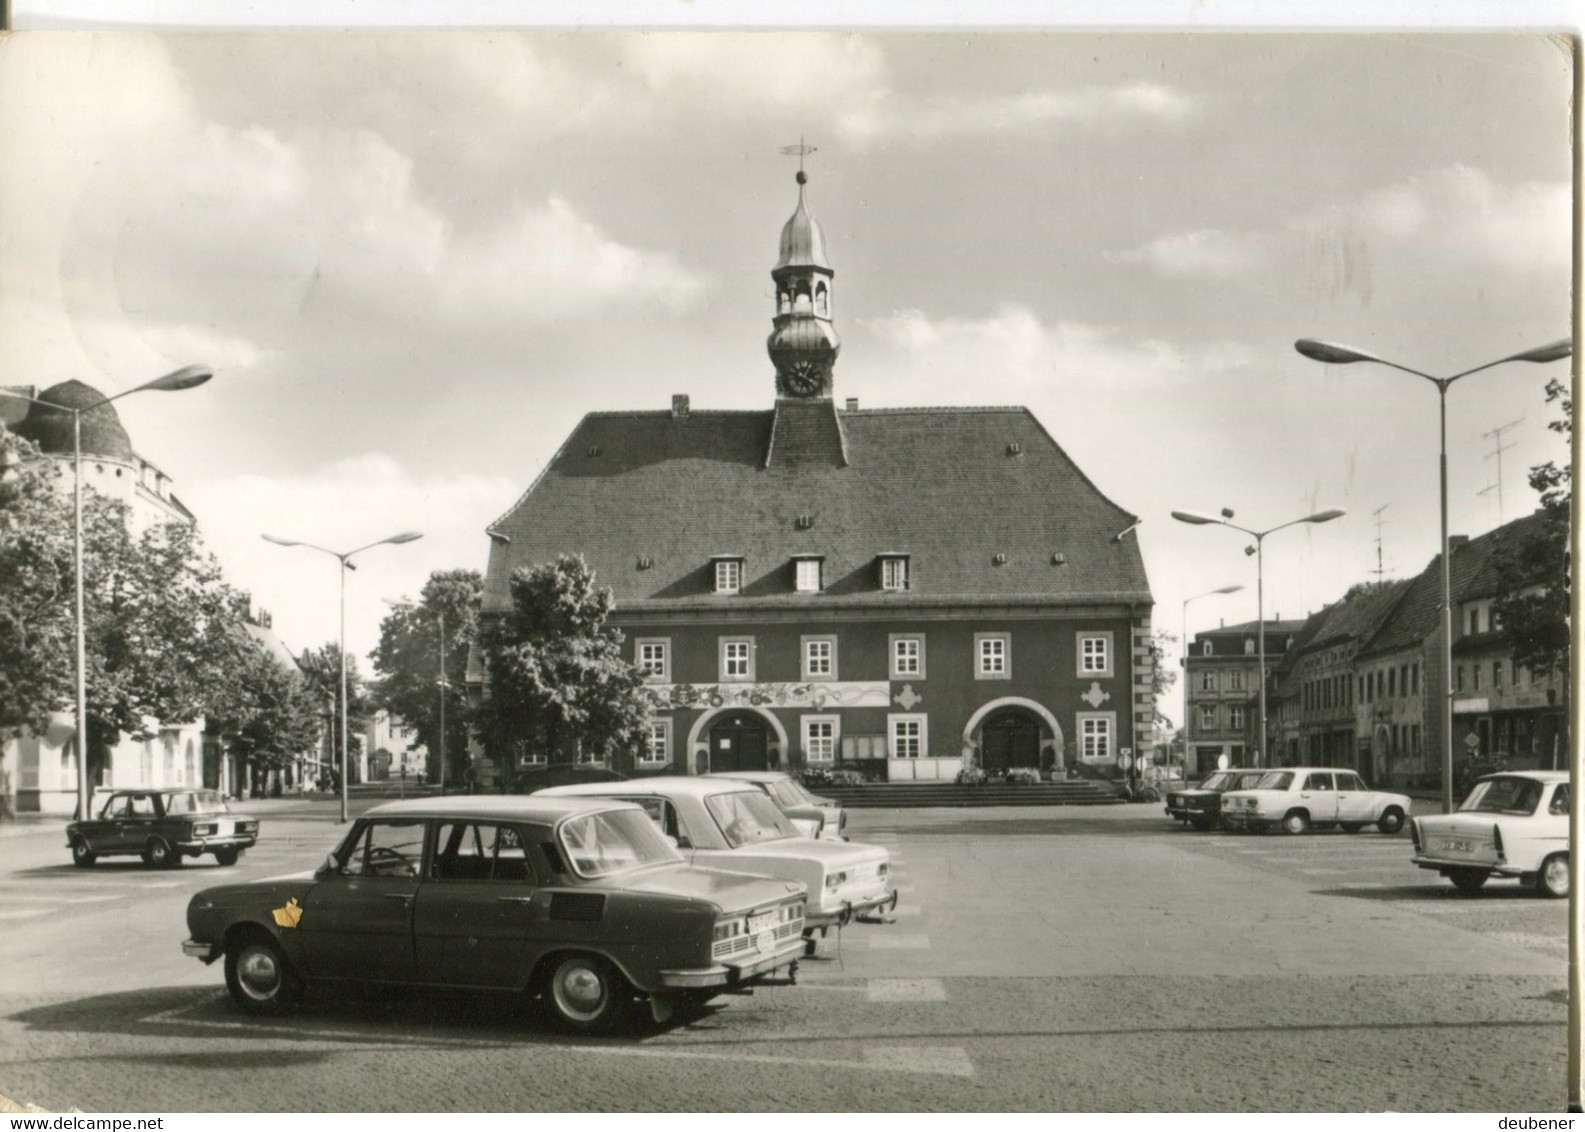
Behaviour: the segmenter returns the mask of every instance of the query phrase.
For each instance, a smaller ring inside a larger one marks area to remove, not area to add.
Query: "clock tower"
[[[781,231],[779,257],[771,273],[776,288],[776,311],[766,348],[775,367],[777,398],[828,399],[832,396],[832,369],[841,345],[831,320],[833,271],[827,259],[822,230],[808,209],[803,194],[808,177],[800,167],[796,177],[799,188],[796,209]]]

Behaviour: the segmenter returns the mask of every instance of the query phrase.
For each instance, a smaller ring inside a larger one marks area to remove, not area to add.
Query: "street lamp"
[[[1443,692],[1441,709],[1442,805],[1444,814],[1454,810],[1452,716],[1453,691],[1452,670],[1452,604],[1448,524],[1448,485],[1446,399],[1448,388],[1458,379],[1507,362],[1520,361],[1542,363],[1560,360],[1572,355],[1572,339],[1565,339],[1498,359],[1444,378],[1439,378],[1345,345],[1303,338],[1295,343],[1296,350],[1305,357],[1328,364],[1376,363],[1427,379],[1436,386],[1439,396],[1440,444],[1439,452],[1441,593],[1442,621],[1441,659]]]
[[[436,686],[440,689],[439,708],[439,768],[438,785],[440,794],[444,796],[446,781],[446,701],[449,685],[446,676],[446,653],[447,643],[444,610],[436,608],[435,612],[438,622],[439,650],[439,674]],[[417,606],[410,600],[381,599],[387,604],[398,609],[417,610]]]
[[[1182,695],[1183,707],[1183,732],[1184,736],[1183,759],[1185,783],[1188,775],[1187,760],[1189,745],[1189,673],[1187,662],[1190,655],[1190,647],[1187,629],[1187,615],[1189,603],[1207,596],[1224,595],[1239,591],[1244,588],[1242,584],[1233,584],[1200,593],[1184,599],[1182,609],[1183,683]]]
[[[267,541],[285,547],[302,547],[322,552],[338,559],[342,568],[340,572],[340,640],[339,650],[340,672],[340,821],[344,823],[348,820],[348,710],[345,623],[345,576],[347,571],[355,569],[350,560],[356,554],[379,545],[408,543],[423,537],[420,532],[403,532],[365,545],[344,553],[301,541],[287,540],[265,533],[260,536]]]
[[[204,384],[213,377],[213,372],[204,366],[190,365],[109,397],[103,397],[86,406],[72,407],[31,397],[10,390],[0,390],[0,394],[69,413],[72,417],[74,484],[73,492],[74,576],[75,694],[77,765],[77,818],[84,821],[89,817],[88,748],[87,743],[85,609],[83,574],[84,570],[82,482],[81,419],[83,413],[106,405],[125,396],[144,391],[181,391]]]
[[[1265,765],[1265,752],[1268,744],[1267,723],[1267,678],[1265,652],[1265,626],[1263,606],[1263,539],[1276,531],[1300,524],[1317,524],[1331,521],[1346,514],[1345,510],[1333,508],[1324,510],[1259,532],[1231,523],[1232,511],[1225,508],[1219,517],[1188,511],[1173,511],[1171,516],[1180,521],[1195,525],[1223,525],[1246,534],[1255,539],[1255,545],[1252,549],[1257,558],[1257,604],[1260,726],[1255,761],[1256,768]]]

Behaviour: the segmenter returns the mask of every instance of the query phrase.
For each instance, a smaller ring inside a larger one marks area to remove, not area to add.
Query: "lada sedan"
[[[693,864],[772,876],[802,883],[810,893],[805,925],[808,934],[843,925],[860,916],[877,916],[896,907],[898,894],[891,885],[889,851],[876,845],[804,838],[768,795],[752,784],[705,776],[660,776],[619,783],[588,784],[551,788],[537,795],[616,797],[642,805],[656,824]]]
[[[1171,790],[1166,794],[1165,811],[1168,816],[1202,830],[1209,829],[1219,821],[1222,795],[1229,791],[1252,788],[1267,773],[1264,769],[1219,769],[1194,787],[1185,787]]]
[[[113,792],[104,802],[96,819],[74,821],[66,826],[67,844],[78,867],[92,867],[100,856],[138,855],[151,867],[175,867],[184,858],[212,854],[220,866],[234,866],[241,854],[257,842],[259,823],[255,818],[231,812],[223,796],[216,790],[179,789],[175,790],[121,790]]]
[[[1373,823],[1384,834],[1396,834],[1402,827],[1411,804],[1408,796],[1372,790],[1354,770],[1302,767],[1269,770],[1253,788],[1227,792],[1221,796],[1221,820],[1224,831],[1257,831],[1277,827],[1296,835],[1314,827],[1338,826],[1352,834]]]
[[[1413,863],[1421,868],[1435,870],[1464,892],[1475,892],[1492,876],[1514,878],[1546,897],[1563,898],[1569,893],[1569,833],[1570,785],[1567,771],[1513,771],[1481,777],[1454,814],[1417,817],[1410,825],[1414,848]]]
[[[226,987],[244,1012],[269,1015],[289,1008],[310,982],[346,982],[467,988],[524,994],[541,1000],[562,1026],[577,1033],[610,1029],[641,999],[659,1023],[679,1005],[703,1002],[724,990],[795,976],[803,942],[805,889],[798,883],[690,866],[638,807],[606,799],[479,796],[392,802],[369,810],[317,871],[208,889],[191,898],[184,952],[210,963],[224,958]]]
[[[710,773],[704,777],[729,779],[754,784],[767,793],[802,832],[811,837],[845,841],[846,812],[839,801],[812,794],[798,779],[784,773],[771,771],[727,771]]]

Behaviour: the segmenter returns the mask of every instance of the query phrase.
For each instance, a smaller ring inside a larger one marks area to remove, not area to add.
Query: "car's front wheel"
[[[240,856],[240,851],[235,849],[220,849],[215,852],[215,857],[218,864],[222,867],[229,867],[236,864]]]
[[[1558,853],[1548,857],[1542,864],[1536,878],[1536,890],[1540,895],[1550,898],[1563,898],[1568,896],[1570,883],[1570,868],[1568,854]]]
[[[85,837],[77,836],[71,841],[71,848],[73,863],[79,867],[90,867],[94,865],[97,859],[97,855],[92,849]]]
[[[1447,874],[1450,880],[1460,892],[1471,893],[1478,891],[1488,879],[1490,875],[1489,870],[1467,867],[1449,869]]]
[[[1404,814],[1402,810],[1396,807],[1390,807],[1382,815],[1376,824],[1381,833],[1391,835],[1398,833],[1402,829],[1404,822]]]
[[[227,948],[225,962],[226,983],[234,1002],[247,1013],[263,1015],[279,1014],[293,1006],[301,997],[303,985],[274,941],[255,935]]]
[[[558,1024],[574,1033],[597,1033],[612,1029],[630,995],[624,979],[608,961],[596,955],[573,955],[558,959],[550,969],[545,986],[545,998]]]
[[[142,856],[143,861],[152,868],[167,868],[179,865],[180,857],[166,840],[160,837],[150,837],[146,844]]]
[[[1284,832],[1295,835],[1305,833],[1310,827],[1310,819],[1308,814],[1300,810],[1295,810],[1290,812],[1283,818],[1282,825]]]
[[[1208,816],[1195,816],[1188,819],[1190,824],[1197,830],[1208,830],[1214,825],[1214,819]]]

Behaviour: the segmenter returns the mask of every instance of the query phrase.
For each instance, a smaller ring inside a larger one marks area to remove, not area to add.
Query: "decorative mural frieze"
[[[833,682],[798,682],[735,684],[690,684],[648,685],[643,689],[656,710],[694,709],[703,710],[726,707],[773,707],[826,709],[846,707],[887,707],[890,702],[889,684],[885,681],[837,681]]]

